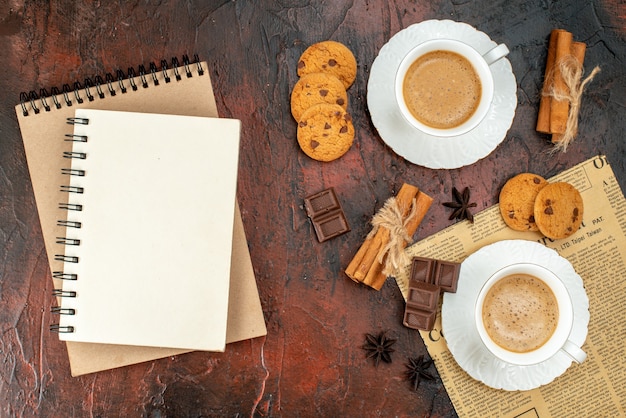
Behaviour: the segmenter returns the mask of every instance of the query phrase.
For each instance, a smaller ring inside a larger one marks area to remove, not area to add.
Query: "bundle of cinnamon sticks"
[[[391,256],[388,252],[390,241],[394,241],[399,238],[393,235],[399,233],[387,227],[375,227],[365,240],[346,269],[346,274],[353,280],[367,285],[379,291],[386,279],[390,268],[399,268],[405,266],[389,266]],[[391,202],[401,213],[404,220],[402,235],[412,237],[432,203],[433,199],[414,186],[404,183],[393,201],[389,200],[385,205],[385,209]],[[409,243],[405,240],[399,240],[399,245],[403,248]]]
[[[563,29],[554,29],[551,33],[549,42],[544,81],[540,103],[536,131],[552,135],[551,141],[556,144],[564,140],[570,141],[577,133],[578,106],[582,90],[579,91],[583,65],[586,49],[585,43],[573,41],[573,34]],[[573,73],[564,74],[563,70],[569,68],[574,67]]]

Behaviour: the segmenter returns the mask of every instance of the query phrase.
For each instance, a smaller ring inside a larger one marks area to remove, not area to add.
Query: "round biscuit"
[[[534,217],[534,205],[537,193],[549,183],[544,178],[538,175],[530,173],[521,173],[509,179],[502,188],[499,195],[499,206],[500,212],[505,223],[511,228],[518,231],[537,231],[538,229]]]
[[[549,184],[539,191],[536,198],[534,206],[534,211],[535,221],[540,232],[547,237],[553,239],[560,239],[568,237],[578,230],[582,222],[584,209],[582,197],[577,189],[569,183],[563,182],[559,182]]]
[[[333,74],[342,81],[346,90],[350,87],[356,78],[357,66],[356,60],[353,54],[344,44],[334,41],[329,40],[316,43],[308,47],[302,54],[298,62],[297,68],[297,72],[300,77],[306,74],[321,72]]]
[[[344,110],[347,109],[348,99],[344,85],[338,78],[331,74],[325,73],[311,73],[303,75],[293,87],[291,97],[291,109],[292,115],[296,121],[299,121],[304,111],[313,105],[321,103],[337,104],[341,106]]]
[[[304,153],[315,160],[322,161],[331,161],[340,157],[346,153],[353,143],[355,132],[351,116],[340,105],[323,103],[312,106],[305,111],[299,121],[297,131],[297,138],[299,145]]]

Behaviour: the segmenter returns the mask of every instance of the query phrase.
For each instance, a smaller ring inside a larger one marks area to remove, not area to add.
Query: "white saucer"
[[[568,261],[553,250],[533,241],[515,240],[505,240],[483,247],[463,261],[456,293],[444,293],[442,309],[442,330],[450,351],[457,362],[470,376],[493,388],[513,391],[518,390],[529,390],[551,382],[566,371],[572,363],[572,359],[562,351],[542,363],[529,366],[518,366],[501,361],[490,353],[480,340],[473,318],[474,307],[478,293],[484,283],[494,272],[508,265],[521,262],[530,262],[544,266],[553,272],[564,282],[573,301],[574,311],[574,327],[570,335],[570,340],[579,346],[583,345],[587,336],[589,319],[589,303],[582,280]]]
[[[372,121],[384,142],[398,154],[413,163],[433,169],[451,169],[471,164],[491,153],[504,138],[512,123],[517,103],[517,89],[516,80],[509,62],[505,57],[491,66],[494,82],[495,92],[492,106],[484,120],[470,132],[456,137],[441,138],[422,133],[408,123],[402,116],[395,100],[394,78],[403,56],[417,45],[431,39],[440,38],[455,39],[467,43],[483,54],[498,45],[484,33],[477,30],[470,25],[449,20],[428,20],[408,27],[394,35],[381,49],[372,66],[368,82],[367,101]]]

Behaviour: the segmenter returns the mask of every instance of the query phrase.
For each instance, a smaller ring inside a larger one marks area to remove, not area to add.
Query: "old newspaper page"
[[[464,220],[406,248],[409,255],[437,258],[460,263],[468,256],[484,246],[501,240],[520,239],[539,242],[555,250],[570,262],[583,280],[590,304],[590,320],[587,338],[583,348],[588,354],[587,360],[579,365],[574,364],[562,375],[550,383],[533,390],[513,392],[493,389],[469,376],[456,362],[447,347],[441,324],[440,310],[433,332],[420,332],[459,416],[464,417],[488,417],[553,418],[569,416],[592,417],[611,417],[626,416],[626,314],[626,201],[606,157],[598,156],[584,162],[550,179],[550,182],[565,181],[574,185],[581,193],[584,203],[583,226],[573,235],[564,239],[552,241],[535,232],[516,232],[504,225],[497,204],[475,215],[474,225]],[[395,278],[406,301],[407,297],[409,266]]]

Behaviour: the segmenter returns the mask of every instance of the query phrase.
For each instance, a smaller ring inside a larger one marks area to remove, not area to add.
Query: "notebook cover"
[[[67,341],[150,346],[224,352],[225,345],[231,251],[241,121],[232,119],[102,110],[77,108],[68,130],[74,136],[64,139],[72,142],[72,153],[57,157],[63,159],[66,182],[59,191],[59,201],[70,203],[59,208],[57,218],[67,222],[65,236],[57,242],[55,258],[62,258],[64,262],[59,325],[59,338]]]
[[[39,114],[34,114],[29,102],[24,104],[29,112],[28,116],[23,115],[22,104],[15,107],[19,122],[40,219],[42,231],[51,271],[58,271],[63,263],[54,261],[54,246],[56,236],[64,230],[56,226],[57,187],[63,180],[60,170],[62,161],[54,157],[66,150],[68,144],[63,141],[52,141],[52,138],[62,138],[67,131],[66,118],[71,117],[79,104],[72,100],[72,106],[67,106],[64,95],[56,95],[61,107],[55,110],[53,101],[48,97],[47,102],[52,107],[51,111],[40,110]],[[201,62],[204,75],[200,75],[195,64],[190,67],[191,77],[184,75],[177,82],[173,68],[155,73],[159,86],[149,77],[145,88],[139,76],[123,81],[128,93],[122,94],[117,83],[112,86],[117,93],[113,96],[107,86],[102,86],[103,100],[95,96],[95,89],[90,89],[96,98],[90,102],[83,93],[81,107],[85,108],[200,116],[218,116],[216,106],[206,62]],[[236,204],[231,265],[231,282],[226,339],[227,343],[263,336],[267,333],[239,209]],[[183,350],[148,347],[68,342],[67,347],[72,375],[76,376],[171,356],[187,352]],[[135,92],[129,86],[130,80],[139,87]],[[55,280],[55,287],[61,287],[61,280]],[[165,82],[166,74],[171,81]]]

